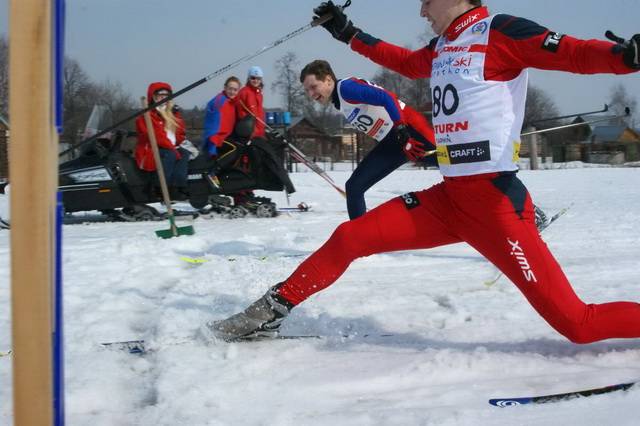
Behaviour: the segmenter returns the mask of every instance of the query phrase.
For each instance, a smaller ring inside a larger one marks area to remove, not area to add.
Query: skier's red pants
[[[640,304],[631,302],[618,302],[599,304],[586,304],[579,299],[556,261],[540,237],[534,222],[533,204],[525,187],[514,174],[486,174],[466,177],[449,178],[428,189],[393,199],[354,220],[340,224],[326,243],[302,263],[278,290],[279,294],[295,305],[330,285],[340,277],[353,260],[376,253],[428,248],[465,241],[500,269],[520,290],[540,315],[556,330],[574,343],[588,343],[609,338],[629,338],[640,337]],[[411,202],[411,196],[417,197],[419,205]]]

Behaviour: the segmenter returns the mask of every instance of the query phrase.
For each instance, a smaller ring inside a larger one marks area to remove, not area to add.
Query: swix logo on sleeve
[[[407,209],[410,210],[419,206],[420,204],[417,195],[413,192],[409,193],[406,193],[400,197],[401,199],[404,203]]]
[[[537,283],[536,276],[531,268],[523,249],[520,247],[520,243],[517,240],[514,242],[507,238],[507,241],[510,247],[510,252],[509,254],[515,258],[519,266],[522,271],[525,278],[528,282],[533,282]]]
[[[561,41],[564,35],[558,33],[550,32],[545,39],[542,46],[542,49],[555,53],[558,51]]]

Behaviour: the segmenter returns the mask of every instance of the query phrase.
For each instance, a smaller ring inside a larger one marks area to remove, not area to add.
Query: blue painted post
[[[53,400],[53,418],[55,426],[65,426],[64,373],[64,344],[63,321],[63,291],[62,268],[62,226],[64,211],[62,200],[62,193],[57,191],[56,215],[55,272],[53,308],[54,312],[53,325]],[[65,15],[65,0],[54,0],[53,24],[55,49],[54,62],[55,77],[54,86],[55,93],[54,95],[55,125],[59,137],[63,133],[63,101],[64,43]]]

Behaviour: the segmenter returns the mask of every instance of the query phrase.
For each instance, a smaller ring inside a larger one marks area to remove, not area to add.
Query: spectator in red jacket
[[[237,120],[240,120],[247,116],[255,116],[255,126],[252,134],[252,138],[260,137],[265,139],[265,115],[263,107],[263,89],[264,85],[263,80],[264,74],[262,69],[258,66],[252,66],[249,70],[246,84],[239,92],[236,101]]]
[[[187,189],[188,162],[190,153],[179,146],[185,141],[185,124],[177,107],[170,101],[150,111],[150,116],[155,137],[157,142],[165,176],[173,199],[180,199],[188,196]],[[143,116],[139,116],[136,121],[136,126],[138,141],[135,151],[135,157],[138,167],[145,171],[156,171],[156,166],[149,138],[148,130]],[[149,85],[147,95],[150,102],[158,102],[171,94],[172,90],[171,86],[164,82],[154,82]]]

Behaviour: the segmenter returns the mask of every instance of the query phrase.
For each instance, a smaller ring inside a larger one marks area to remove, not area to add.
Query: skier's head
[[[174,132],[179,125],[179,123],[174,113],[174,105],[173,101],[169,101],[155,108],[158,113],[159,113],[163,120],[165,125],[165,129]],[[172,88],[170,84],[165,82],[154,82],[149,85],[147,93],[148,97],[148,102],[153,103],[159,102],[172,94]]]
[[[437,35],[443,34],[455,18],[463,14],[471,9],[482,5],[482,0],[422,0],[421,5],[421,16],[428,19],[432,29]]]
[[[223,90],[226,97],[230,99],[235,98],[240,88],[241,84],[240,80],[236,76],[231,76],[225,81]]]
[[[170,84],[165,82],[154,82],[149,85],[147,93],[149,103],[150,102],[156,102],[168,96],[172,93],[172,88]]]
[[[301,72],[300,77],[300,82],[302,83],[306,93],[311,99],[323,104],[328,104],[332,99],[333,92],[337,79],[329,63],[324,60],[315,60],[304,67]]]
[[[264,74],[262,68],[258,66],[251,66],[248,71],[247,80],[246,84],[254,87],[261,88],[263,87],[263,82]]]

